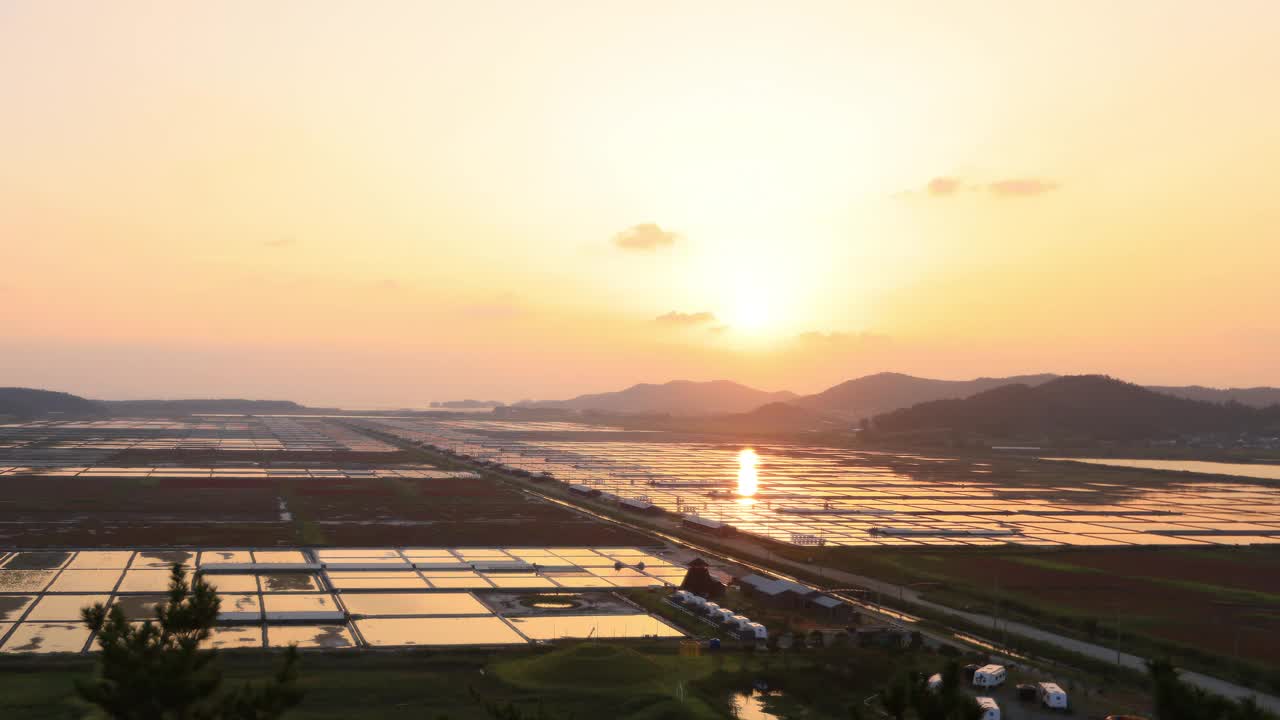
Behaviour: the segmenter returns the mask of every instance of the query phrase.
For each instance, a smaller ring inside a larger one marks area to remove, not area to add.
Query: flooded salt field
[[[155,605],[164,601],[172,569],[157,566],[172,561],[201,572],[220,594],[219,626],[209,641],[211,647],[245,648],[277,647],[295,643],[304,648],[391,647],[446,645],[502,645],[574,637],[681,637],[681,633],[604,589],[667,587],[681,578],[686,569],[636,547],[478,548],[175,549],[51,551],[0,550],[0,652],[24,653],[82,652],[91,637],[80,621],[80,609],[98,603],[119,607],[132,619],[153,617]],[[541,596],[565,600],[554,607],[534,608],[524,600]]]
[[[1280,542],[1280,487],[1259,483],[1173,478],[1156,480],[1029,470],[1032,459],[1015,468],[997,470],[991,462],[798,445],[738,445],[685,442],[645,442],[611,439],[615,433],[597,433],[592,426],[557,423],[554,431],[537,427],[545,424],[465,420],[366,420],[366,425],[421,443],[537,477],[550,477],[568,484],[579,494],[642,512],[650,506],[689,517],[727,524],[734,530],[799,545],[910,546],[952,545],[969,546],[1009,544],[1046,546],[1231,545]]]
[[[534,640],[553,640],[565,638],[602,638],[681,637],[682,633],[654,617],[643,614],[625,615],[565,615],[518,617],[509,619],[512,625],[524,635]]]
[[[1202,461],[1146,459],[1083,458],[1044,458],[1048,460],[1062,461],[1118,467],[1138,468],[1165,471],[1232,476],[1250,478],[1280,480],[1280,464],[1244,463],[1234,463]]]

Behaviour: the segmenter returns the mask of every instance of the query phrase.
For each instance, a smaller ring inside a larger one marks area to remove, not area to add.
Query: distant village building
[[[682,525],[686,528],[719,536],[726,536],[734,534],[736,530],[734,527],[724,522],[701,517],[696,515],[687,515],[683,518]]]
[[[656,514],[661,512],[661,508],[646,500],[638,498],[624,498],[618,504],[621,509],[642,514]]]

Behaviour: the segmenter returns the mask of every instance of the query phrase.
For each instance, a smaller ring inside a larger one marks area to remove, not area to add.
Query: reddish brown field
[[[0,546],[109,547],[171,545],[260,546],[291,545],[458,545],[647,544],[646,538],[525,495],[508,486],[484,479],[379,479],[307,480],[256,478],[108,479],[44,477],[11,479],[0,487]],[[281,500],[289,515],[281,517]]]
[[[1128,548],[1025,550],[1010,549],[905,551],[840,549],[828,552],[827,563],[901,582],[933,581],[939,585],[927,588],[927,595],[943,603],[989,610],[995,597],[1006,603],[1004,614],[1045,627],[1068,620],[1075,633],[1094,624],[1109,629],[1118,626],[1124,632],[1228,657],[1245,658],[1272,667],[1280,667],[1280,546],[1245,548],[1178,549],[1174,548]]]

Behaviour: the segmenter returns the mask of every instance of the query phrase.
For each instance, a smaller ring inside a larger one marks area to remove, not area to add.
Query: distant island
[[[434,401],[430,403],[430,408],[451,409],[479,409],[499,407],[504,407],[505,403],[498,401],[484,401],[469,399],[463,400],[441,401]]]
[[[798,396],[790,392],[767,392],[726,380],[701,382],[680,380],[659,384],[641,383],[620,391],[583,395],[563,401],[523,401],[517,405],[532,408],[643,414],[660,413],[685,416],[714,415],[730,413],[746,413],[768,404],[793,400]]]

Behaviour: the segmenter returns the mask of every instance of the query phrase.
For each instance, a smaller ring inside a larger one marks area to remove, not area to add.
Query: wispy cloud
[[[881,346],[889,341],[889,336],[883,334],[870,332],[830,332],[810,331],[796,335],[794,340],[803,346],[811,348],[820,348],[838,350],[862,349]]]
[[[677,233],[665,230],[655,223],[642,223],[617,234],[613,238],[614,245],[623,250],[633,250],[652,251],[662,247],[673,245],[680,237]]]
[[[946,197],[954,195],[962,188],[962,184],[961,180],[955,177],[936,177],[929,182],[926,189],[927,193],[933,197]]]
[[[271,240],[264,241],[262,244],[267,247],[276,248],[284,248],[296,244],[296,238],[292,236],[282,236]]]
[[[687,313],[675,311],[671,311],[655,318],[655,322],[665,325],[674,326],[695,326],[715,322],[716,316],[711,312],[701,312]]]
[[[998,197],[1025,197],[1041,195],[1059,189],[1059,184],[1055,182],[1038,178],[1011,178],[990,183],[987,187],[990,193]]]
[[[1002,198],[1013,198],[1037,196],[1060,189],[1060,184],[1051,180],[1032,177],[1011,178],[987,182],[969,181],[959,176],[939,176],[930,180],[922,190],[907,190],[896,195],[905,198],[917,197],[921,195],[935,199],[945,199],[955,197],[964,192],[980,192],[985,191],[993,197]]]

